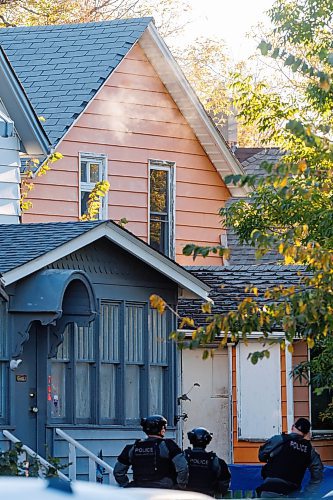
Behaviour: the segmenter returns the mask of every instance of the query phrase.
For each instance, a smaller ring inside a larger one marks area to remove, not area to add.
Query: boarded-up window
[[[249,344],[239,343],[237,347],[237,370],[236,374],[237,384],[237,403],[238,439],[266,439],[281,432],[281,384],[280,361],[280,348],[278,344],[269,347],[270,353],[270,359],[266,358],[253,365],[248,358],[250,353],[262,349],[262,346],[254,342],[249,342]]]
[[[93,377],[93,366],[95,362],[95,344],[93,323],[88,327],[81,327],[74,324],[74,335],[75,357],[76,364],[75,371],[75,410],[76,418],[82,420],[90,421],[92,417],[92,388],[94,384]]]
[[[68,379],[68,368],[70,361],[70,351],[71,331],[71,327],[67,326],[64,332],[63,338],[63,342],[59,345],[56,356],[51,362],[51,417],[54,418],[66,420],[68,416],[68,404],[67,400],[68,396],[68,389],[70,382]]]

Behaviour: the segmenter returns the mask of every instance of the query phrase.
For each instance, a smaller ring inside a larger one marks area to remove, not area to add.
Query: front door
[[[15,423],[15,429],[14,434],[23,443],[44,456],[46,455],[45,445],[46,441],[46,436],[45,432],[46,426],[46,371],[47,353],[46,349],[47,343],[47,327],[43,327],[36,323],[31,326],[29,333],[29,339],[23,344],[23,352],[21,356],[22,362],[14,372],[15,396],[15,405],[13,419]]]

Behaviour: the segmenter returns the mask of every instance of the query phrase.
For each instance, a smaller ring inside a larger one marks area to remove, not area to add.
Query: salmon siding
[[[149,172],[148,159],[162,160],[176,163],[175,225],[176,259],[180,264],[191,264],[193,260],[182,255],[182,248],[188,241],[203,245],[218,245],[222,231],[218,210],[231,195],[195,135],[148,60],[138,42],[133,47],[89,104],[86,109],[56,148],[65,156],[46,176],[35,179],[35,189],[31,194],[33,208],[23,216],[23,222],[35,222],[79,220],[79,153],[106,154],[108,161],[108,179],[111,186],[108,198],[108,217],[116,221],[124,217],[129,221],[126,227],[143,240],[148,241]],[[213,255],[204,260],[197,259],[197,264],[214,265],[223,264],[220,257]]]

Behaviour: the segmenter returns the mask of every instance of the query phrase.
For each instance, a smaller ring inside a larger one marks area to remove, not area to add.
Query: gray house
[[[169,419],[171,435],[175,435],[174,417],[177,410],[175,404],[178,394],[178,361],[174,343],[169,340],[169,332],[176,328],[175,317],[169,311],[160,316],[157,311],[150,308],[149,297],[152,293],[161,295],[176,308],[179,295],[206,298],[209,287],[171,260],[159,253],[124,229],[109,221],[88,222],[0,225],[0,270],[5,288],[1,293],[0,328],[0,374],[1,388],[0,415],[2,448],[9,446],[8,433],[45,457],[48,453],[69,461],[68,444],[55,429],[60,429],[96,454],[102,449],[105,460],[112,464],[126,442],[141,436],[140,418],[148,413],[163,413]],[[88,477],[88,458],[79,458],[75,464],[77,478]]]
[[[45,157],[50,151],[50,142],[22,86],[0,46],[0,194],[0,223],[18,223],[20,215],[20,191],[19,187],[20,175],[20,154],[36,158]]]

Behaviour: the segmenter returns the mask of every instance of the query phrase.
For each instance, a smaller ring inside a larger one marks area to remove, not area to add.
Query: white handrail
[[[52,468],[50,469],[54,468],[54,466],[30,448],[22,443],[22,450],[27,453],[27,454],[33,458],[35,458],[47,469]],[[8,431],[7,430],[3,430],[3,435],[14,444],[21,443],[21,441],[15,436]],[[57,471],[58,477],[64,480],[69,481],[70,481],[70,479],[60,471]]]
[[[55,431],[57,435],[61,437],[68,442],[69,446],[69,456],[71,464],[69,467],[69,476],[71,480],[76,480],[76,454],[75,447],[81,451],[88,456],[89,460],[89,481],[96,481],[96,464],[98,464],[106,470],[108,474],[109,478],[109,484],[115,484],[113,473],[113,469],[110,465],[86,448],[80,443],[74,439],[62,430],[56,427]]]

